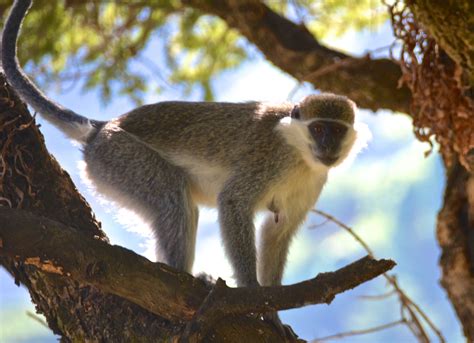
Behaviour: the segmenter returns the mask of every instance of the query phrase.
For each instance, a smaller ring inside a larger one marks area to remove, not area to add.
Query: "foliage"
[[[287,1],[291,6],[284,5],[286,2],[280,2],[267,1],[269,6],[274,10],[294,18],[297,22],[304,22],[315,36],[320,39],[327,36],[340,36],[345,33],[352,30],[359,31],[368,28],[375,28],[384,22],[388,19],[387,8],[381,1],[367,0],[352,1],[350,0],[328,0],[322,1],[306,0]]]
[[[19,56],[25,68],[43,90],[55,85],[66,91],[81,82],[82,91],[97,90],[103,103],[108,103],[113,95],[127,96],[137,104],[141,103],[147,91],[161,92],[165,87],[176,86],[186,95],[197,88],[205,100],[213,100],[212,78],[225,71],[236,68],[249,58],[249,47],[236,31],[229,29],[225,22],[215,17],[205,16],[193,9],[186,7],[178,0],[163,0],[148,2],[129,0],[111,1],[93,1],[66,0],[58,1],[36,0],[26,20],[19,46]],[[347,0],[331,0],[321,1],[300,0],[294,1],[267,2],[269,6],[286,14],[294,13],[293,20],[308,22],[309,28],[320,37],[331,34],[340,34],[350,29],[359,29],[381,23],[387,17],[380,12],[383,6],[370,0],[351,2]],[[147,47],[157,44],[163,50],[163,56],[147,56]],[[6,13],[11,0],[0,0],[0,13]]]
[[[108,103],[113,93],[129,96],[136,104],[141,102],[149,85],[154,77],[161,78],[165,70],[171,74],[166,76],[167,82],[184,85],[188,93],[195,84],[203,88],[206,100],[213,98],[209,79],[223,70],[237,66],[245,56],[244,50],[238,46],[236,33],[229,31],[222,21],[215,18],[201,17],[194,10],[181,8],[178,1],[154,1],[151,5],[130,1],[121,2],[65,1],[57,1],[37,0],[26,19],[19,45],[19,58],[43,89],[55,82],[61,83],[63,87],[66,82],[84,81],[82,90],[98,89],[102,100]],[[164,55],[160,56],[146,57],[147,45],[156,44],[157,37],[164,42]],[[0,0],[0,8],[6,8],[5,0]],[[160,91],[164,81],[156,86],[155,91]]]
[[[204,92],[204,96],[205,100],[212,100],[213,96],[211,85],[211,78],[223,70],[235,68],[243,61],[246,56],[244,48],[240,46],[238,33],[234,30],[230,30],[224,22],[216,17],[202,16],[195,11],[187,10],[179,17],[179,28],[172,39],[167,55],[168,65],[171,66],[172,72],[170,80],[175,83],[181,83],[186,85],[186,90],[189,94],[195,84],[201,85]]]

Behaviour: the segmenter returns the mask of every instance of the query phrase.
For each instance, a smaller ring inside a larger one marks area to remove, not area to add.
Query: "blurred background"
[[[385,111],[372,112],[360,109],[358,121],[367,125],[373,138],[352,164],[345,164],[331,173],[329,181],[316,207],[334,216],[354,229],[370,245],[377,257],[394,259],[398,264],[392,272],[405,292],[426,312],[445,336],[448,342],[463,342],[462,332],[444,292],[439,284],[440,272],[438,268],[439,250],[434,236],[436,215],[442,201],[443,169],[436,153],[423,157],[429,146],[414,139],[412,121],[407,115]],[[331,305],[311,306],[282,312],[282,320],[291,325],[300,337],[309,340],[345,331],[365,329],[399,319],[400,305],[396,297],[368,300],[362,296],[384,294],[389,290],[386,280],[380,277],[353,290],[337,296]],[[153,260],[153,243],[145,225],[132,213],[116,207],[96,194],[81,176],[81,150],[42,119],[37,117],[49,150],[69,174],[80,191],[90,203],[112,243],[129,248]],[[365,255],[361,246],[343,230],[312,212],[292,245],[283,283],[289,284],[314,277],[318,273],[337,269]],[[250,55],[238,67],[219,73],[212,78],[213,100],[239,102],[252,100],[278,102],[289,100],[298,102],[304,95],[318,91],[307,85],[299,83],[269,63],[248,42],[241,42]],[[13,278],[0,268],[0,342],[55,342],[58,338],[34,316],[35,310],[25,289],[15,285]],[[103,120],[115,117],[135,107],[136,98],[113,93],[108,102],[103,102],[103,92],[93,87],[85,92],[80,81],[67,89],[47,80],[39,80],[41,84],[48,87],[48,94],[60,103],[92,118]],[[388,47],[394,40],[386,17],[373,16],[374,20],[363,25],[349,25],[343,30],[325,30],[322,36],[325,44],[351,54],[362,55],[372,50],[376,56],[389,55]],[[201,208],[194,274],[203,271],[217,277],[222,277],[232,284],[232,274],[221,245],[216,210]],[[149,87],[140,95],[145,103],[172,99],[183,100],[202,100],[210,95],[198,85],[185,88],[168,84],[149,72]],[[416,342],[406,326],[396,326],[383,331],[340,339],[341,342]],[[159,66],[164,65],[163,42],[156,34],[148,43],[142,55]],[[30,63],[26,69],[40,76],[40,70]],[[136,63],[133,67],[147,72],[143,65]],[[178,27],[171,22],[169,29],[172,34]]]

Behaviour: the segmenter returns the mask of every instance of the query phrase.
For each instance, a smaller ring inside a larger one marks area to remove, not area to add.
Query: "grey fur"
[[[326,181],[329,166],[322,164],[313,153],[322,154],[309,132],[308,125],[314,119],[336,121],[348,127],[348,133],[338,142],[333,156],[340,161],[347,155],[355,138],[352,127],[354,119],[354,106],[347,98],[329,94],[308,96],[297,105],[287,103],[274,105],[255,102],[249,103],[164,102],[140,107],[106,123],[89,120],[52,102],[36,88],[22,71],[16,60],[16,39],[21,22],[30,4],[30,0],[17,0],[4,30],[2,58],[7,78],[25,100],[68,135],[82,142],[87,174],[98,190],[118,203],[135,211],[148,221],[157,239],[157,253],[162,261],[176,268],[190,272],[193,264],[198,216],[198,203],[217,207],[223,241],[239,286],[248,286],[267,285],[280,284],[290,242],[309,210],[315,203]],[[261,243],[258,251],[258,269],[254,222],[255,212],[268,209],[272,211],[263,225]],[[298,106],[302,118],[288,121],[290,113]],[[94,123],[85,136],[80,128],[88,123]]]
[[[312,97],[317,97],[318,101],[312,101],[313,98],[310,96],[306,98],[301,102],[301,106],[306,109],[301,111],[302,119],[314,117],[314,113],[320,113],[322,118],[340,120],[349,124],[354,125],[354,110],[356,106],[354,102],[343,96],[331,94],[319,94]]]

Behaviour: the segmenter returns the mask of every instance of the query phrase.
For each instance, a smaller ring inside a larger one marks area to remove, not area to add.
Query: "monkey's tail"
[[[4,72],[8,81],[20,95],[22,99],[28,103],[35,110],[69,137],[80,142],[85,143],[89,135],[103,125],[103,122],[92,120],[78,114],[69,109],[63,107],[50,99],[37,88],[24,72],[19,63],[16,55],[18,34],[22,23],[27,11],[31,6],[32,0],[16,0],[4,25],[1,46],[1,55]]]

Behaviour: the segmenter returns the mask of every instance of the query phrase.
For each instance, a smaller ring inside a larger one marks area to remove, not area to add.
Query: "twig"
[[[429,318],[426,314],[399,286],[395,277],[384,273],[383,275],[398,295],[399,300],[402,306],[402,319],[405,318],[403,314],[405,309],[410,315],[410,320],[406,320],[404,321],[420,342],[429,342],[430,340],[417,315],[418,313],[425,322],[436,335],[441,343],[445,343],[446,341],[444,337],[440,331]],[[354,230],[331,215],[316,209],[312,209],[313,212],[331,221],[348,232],[364,249],[369,255],[374,258],[374,254],[372,250],[368,245]]]
[[[311,211],[333,222],[348,232],[358,243],[362,245],[362,246],[370,256],[374,257],[374,254],[370,247],[363,241],[361,237],[356,234],[353,229],[348,226],[337,219],[333,216],[322,211],[315,209]]]
[[[30,311],[26,311],[26,315],[34,320],[43,326],[49,329],[50,329],[44,319],[39,316],[38,315],[33,313]]]
[[[328,220],[330,219],[326,219],[322,222],[317,224],[315,224],[308,226],[308,229],[313,229],[323,226],[330,221]]]
[[[397,294],[395,289],[390,291],[383,294],[375,295],[365,295],[359,296],[360,299],[369,300],[378,300],[387,298],[395,294]]]
[[[338,339],[350,336],[361,335],[367,334],[375,332],[380,331],[403,324],[406,324],[406,321],[404,319],[400,319],[400,320],[377,326],[370,328],[358,330],[353,330],[332,335],[312,340],[310,343],[317,343],[331,340]]]

